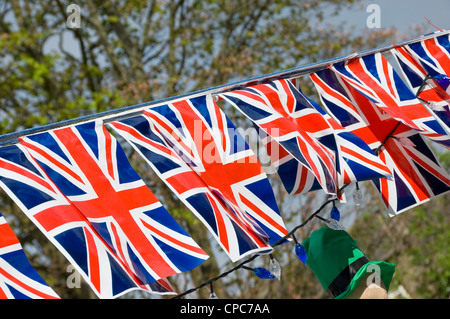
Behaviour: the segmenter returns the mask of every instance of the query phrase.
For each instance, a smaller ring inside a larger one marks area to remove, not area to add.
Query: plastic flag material
[[[131,166],[119,144],[100,122],[90,122],[72,127],[60,129],[23,138],[20,143],[24,146],[43,168],[46,173],[67,198],[73,203],[121,259],[125,263],[130,263],[130,269],[135,269],[141,280],[148,283],[185,271],[191,270],[203,262],[208,257],[169,214]]]
[[[320,142],[332,137],[333,133],[327,122],[295,87],[289,80],[278,80],[265,84],[261,84],[221,94],[222,97],[233,105],[251,120],[256,125],[273,139],[310,172],[317,180],[326,193],[337,195],[337,187],[336,181],[337,175],[335,164],[335,153]],[[279,160],[273,157],[279,155],[269,151],[273,163]],[[296,175],[290,173],[291,178]],[[287,184],[295,184],[291,182]]]
[[[428,74],[433,77],[440,74],[449,75],[450,73],[450,37],[449,30],[435,37],[399,47],[392,48],[391,52],[398,57],[403,56],[404,58],[399,60],[399,62],[405,63],[404,66],[408,66],[410,71],[414,72],[417,77],[416,79],[417,83]],[[410,60],[410,64],[406,62]]]
[[[446,147],[450,147],[450,132],[447,127],[442,124],[429,109],[424,106],[402,80],[385,58],[379,53],[368,55],[343,63],[339,63],[330,67],[341,76],[342,80],[356,89],[378,107],[382,111],[398,121],[411,128],[416,130],[421,134]]]
[[[409,87],[414,92],[426,103],[447,128],[450,128],[450,108],[449,110],[450,96],[449,88],[441,78],[450,76],[450,34],[446,32],[434,38],[420,41],[416,43],[394,48],[391,52],[398,63],[400,67],[400,71]]]
[[[118,143],[100,122],[91,122],[73,127],[60,129],[47,133],[38,134],[21,139],[21,143],[39,163],[50,178],[62,192],[86,218],[121,259],[125,263],[130,263],[130,269],[138,269],[137,274],[143,282],[150,283],[168,276],[193,269],[208,257],[168,213],[130,165]]]
[[[99,235],[88,220],[78,210],[60,191],[26,150],[20,144],[0,148],[0,185],[26,215],[61,252],[71,263],[83,277],[99,298],[115,298],[133,289],[139,289],[160,294],[174,293],[167,281],[163,280],[147,285],[140,281],[133,272],[117,258],[115,253]]]
[[[436,81],[436,82],[446,94],[450,95],[450,77],[447,77],[449,76],[442,74],[440,74],[433,77],[431,78]]]
[[[4,217],[0,213],[0,299],[59,299],[59,297],[45,282],[31,265],[28,260],[16,235],[7,223]]]
[[[258,128],[259,133],[287,191],[292,194],[310,191],[317,189],[319,184],[328,194],[337,195],[337,189],[347,183],[359,180],[366,180],[391,175],[390,171],[359,137],[347,131],[333,119],[328,116],[318,104],[307,98],[288,80],[278,80],[266,84],[256,85],[251,87],[222,94],[223,97],[253,121]],[[373,165],[367,170],[367,163]]]
[[[447,173],[440,165],[433,153],[417,130],[413,129],[394,118],[377,106],[368,98],[342,80],[339,75],[330,69],[325,69],[310,76],[318,91],[323,104],[331,115],[342,125],[365,141],[370,148],[378,151],[379,157],[393,173],[393,177],[389,179],[383,177],[372,181],[380,192],[383,202],[389,210],[391,216],[401,213],[434,197],[450,190],[450,181]],[[406,146],[398,141],[399,136],[406,138],[413,143]]]
[[[338,152],[338,183],[339,187],[354,182],[370,180],[383,177],[390,177],[392,174],[389,169],[369,147],[363,140],[353,133],[349,131],[341,125],[321,108],[318,104],[313,101],[308,99],[313,107],[323,116],[334,130]]]
[[[100,122],[92,122],[72,127],[64,128],[50,132],[38,134],[21,139],[21,143],[44,171],[41,175],[47,176],[64,195],[55,194],[63,203],[58,209],[70,209],[69,213],[61,215],[61,219],[56,219],[44,209],[38,224],[43,224],[45,231],[61,226],[58,230],[62,232],[58,238],[58,242],[64,242],[69,256],[82,247],[73,247],[73,236],[80,236],[80,231],[86,238],[85,246],[95,251],[100,241],[106,245],[134,276],[139,279],[139,284],[149,284],[173,274],[192,269],[205,260],[207,256],[184,231],[167,212],[129,164],[122,149]],[[93,262],[84,266],[84,272],[89,274],[90,280],[95,282],[97,292],[102,287],[101,278],[110,276],[93,277],[103,265],[100,261],[100,252],[96,252],[83,262]],[[81,221],[87,223],[98,236],[93,237],[76,223]],[[106,281],[107,288],[112,284]],[[168,288],[161,287],[165,293]],[[102,250],[103,257],[108,256]],[[64,233],[64,228],[71,230]],[[88,270],[86,266],[95,267]],[[105,294],[112,293],[106,289]]]
[[[284,187],[289,194],[293,195],[322,189],[322,187],[311,171],[289,152],[277,141],[256,125],[254,125],[260,139],[272,161],[272,164],[275,168],[282,182]]]
[[[269,253],[273,250],[271,245],[285,235],[287,231],[278,209],[274,194],[264,170],[253,152],[231,122],[208,95],[154,107],[144,111],[144,115],[130,118],[109,124],[115,131],[123,136],[148,163],[161,178],[182,201],[206,225],[233,262],[251,253]]]

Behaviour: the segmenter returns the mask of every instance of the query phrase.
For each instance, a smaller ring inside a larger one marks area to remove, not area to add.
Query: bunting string
[[[247,269],[252,269],[244,265],[249,263],[262,256],[263,255],[256,254],[243,261],[234,267],[224,272],[217,276],[212,278],[193,288],[187,290],[183,292],[172,298],[173,299],[179,299],[200,289],[210,284],[210,290],[213,291],[212,286],[214,282],[219,280],[225,277],[242,268]],[[335,199],[333,198],[326,201],[314,212],[307,217],[307,219],[300,224],[296,226],[283,237],[273,244],[272,247],[275,248],[288,239],[291,238],[293,239],[295,244],[299,246],[299,244],[294,233],[299,229],[305,226],[312,220],[315,218],[317,218],[326,223],[331,221],[320,216],[319,213],[330,203],[335,203]],[[378,155],[379,151],[390,138],[394,138],[394,133],[399,126],[400,126],[401,122],[398,122],[396,126],[392,130],[384,139],[374,152]],[[342,194],[343,190],[351,184],[346,184],[338,190],[337,194]]]
[[[187,290],[175,296],[171,299],[179,299],[200,289],[204,287],[212,284],[212,283],[225,277],[242,268],[246,267],[245,265],[253,261],[262,255],[256,254],[241,262],[234,267],[226,271],[215,277],[210,279],[195,287]],[[334,199],[328,199],[315,211],[311,214],[300,224],[296,226],[283,237],[273,244],[272,247],[277,247],[288,239],[293,237],[296,243],[298,243],[295,237],[294,233],[299,229],[303,227],[309,223],[312,219],[317,218],[321,220],[326,222],[328,220],[318,215],[328,204],[334,201]],[[338,192],[342,192],[348,185],[344,185]]]
[[[394,133],[397,129],[400,126],[401,122],[398,122],[394,128],[392,130],[375,150],[374,152],[377,154],[378,154],[382,147],[385,145],[389,138],[393,138],[394,137]]]

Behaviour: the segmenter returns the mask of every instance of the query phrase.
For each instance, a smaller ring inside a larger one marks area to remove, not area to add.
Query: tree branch
[[[91,0],[87,0],[87,5],[90,12],[90,20],[92,24],[95,28],[99,37],[99,41],[102,45],[107,55],[113,66],[113,70],[116,75],[120,80],[122,84],[126,84],[130,78],[127,75],[127,71],[124,65],[120,62],[118,58],[114,53],[108,39],[107,33],[98,16],[98,11],[95,5]]]

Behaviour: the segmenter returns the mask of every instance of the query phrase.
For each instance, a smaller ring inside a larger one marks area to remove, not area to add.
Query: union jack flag
[[[386,178],[374,179],[373,182],[380,194],[383,202],[389,210],[391,216],[399,214],[436,196],[445,193],[450,190],[450,180],[446,171],[440,165],[432,151],[425,142],[422,136],[417,130],[413,129],[394,118],[377,106],[369,99],[341,78],[338,73],[328,69],[310,75],[316,87],[322,102],[331,116],[347,129],[364,140],[371,149],[377,150],[380,158],[392,172],[392,178]],[[391,134],[393,138],[386,138]]]
[[[389,169],[361,138],[349,131],[341,125],[333,118],[321,108],[318,104],[313,101],[308,99],[313,107],[328,121],[334,132],[339,151],[337,160],[339,160],[338,171],[339,187],[352,182],[370,180],[383,177],[390,177],[392,173]]]
[[[112,128],[126,139],[191,211],[202,221],[227,253],[231,260],[235,261],[251,253],[267,253],[273,250],[270,246],[288,233],[279,212],[271,186],[257,158],[232,123],[213,101],[210,95],[206,95],[144,110],[144,115],[109,123]]]
[[[256,126],[265,133],[262,139],[287,191],[292,194],[301,193],[317,189],[319,185],[330,194],[337,194],[337,188],[354,181],[370,179],[390,175],[390,171],[385,166],[360,138],[346,130],[324,112],[318,104],[304,96],[300,90],[296,88],[290,80],[278,80],[267,84],[262,84],[222,94],[223,97],[253,121]]]
[[[44,232],[58,233],[56,241],[66,250],[69,260],[76,257],[80,259],[79,264],[89,278],[95,290],[109,297],[118,295],[116,290],[139,286],[164,293],[171,292],[166,282],[161,279],[178,272],[190,270],[208,257],[167,212],[136,173],[131,167],[118,143],[98,121],[75,126],[22,138],[19,145],[25,148],[42,169],[40,179],[48,175],[48,185],[54,184],[54,191],[45,190],[54,197],[45,197],[46,201],[34,208],[39,214],[33,212],[32,216],[42,227]],[[77,237],[84,238],[83,244],[78,250],[72,243]],[[29,204],[23,197],[19,201],[27,211]],[[62,219],[54,219],[55,210]],[[125,276],[120,268],[124,268],[129,275]],[[38,191],[40,184],[29,191]],[[53,209],[44,209],[47,204]],[[17,195],[18,191],[12,191],[12,195]],[[27,187],[22,183],[19,187]],[[117,261],[110,257],[115,256]],[[150,284],[149,288],[143,286]]]
[[[31,265],[28,260],[17,237],[4,218],[0,213],[0,299],[59,299],[59,297],[45,282]]]
[[[307,167],[297,160],[297,158],[292,155],[278,142],[263,130],[254,124],[254,126],[262,143],[267,151],[273,166],[276,170],[284,187],[289,194],[293,195],[317,190],[322,188],[314,174]]]
[[[450,98],[450,92],[448,90],[443,90],[435,80],[427,79],[427,76],[434,77],[441,75],[450,75],[450,36],[447,32],[434,38],[423,40],[419,42],[408,45],[395,47],[391,52],[400,67],[400,71],[403,76],[405,81],[413,92],[417,92],[422,89],[418,96],[423,100],[427,102],[429,107],[437,116],[448,129],[450,126],[450,112],[449,108]],[[424,80],[426,81],[426,85],[421,87]]]
[[[352,86],[367,98],[371,100],[375,105],[394,118],[434,141],[446,147],[450,147],[450,135],[448,131],[428,108],[421,103],[402,80],[385,58],[380,53],[376,53],[351,60],[346,63],[340,63],[332,66],[332,69],[340,75],[342,79]]]
[[[400,47],[396,47],[390,51],[395,54],[397,50],[401,55],[405,55],[405,53],[415,61],[415,64],[419,66],[423,76],[427,74],[434,76],[441,74],[450,74],[450,34],[448,30],[441,35],[438,33],[438,36],[420,41]]]
[[[72,205],[48,177],[36,162],[20,144],[0,148],[0,186],[14,201],[27,216],[62,253],[73,265],[100,298],[115,298],[133,289],[140,289],[159,294],[174,293],[167,281],[162,280],[149,284],[142,283],[130,269],[120,261],[109,247],[92,226],[73,204]]]

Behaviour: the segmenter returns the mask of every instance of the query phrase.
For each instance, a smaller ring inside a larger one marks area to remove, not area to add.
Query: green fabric
[[[385,286],[387,292],[388,291],[393,275],[395,271],[395,264],[391,263],[388,263],[384,261],[371,261],[362,267],[361,267],[357,273],[356,273],[348,287],[344,292],[334,299],[344,299],[349,296],[367,274],[372,272],[367,270],[368,266],[372,264],[377,264],[380,268],[380,276]]]
[[[324,226],[318,230],[314,231],[309,238],[305,239],[302,243],[307,255],[307,264],[316,276],[324,289],[327,290],[329,286],[340,273],[350,264],[365,255],[358,247],[357,244],[345,230],[334,230]],[[362,279],[367,273],[366,269],[371,264],[376,264],[380,266],[381,274],[381,278],[387,289],[393,276],[395,265],[381,261],[371,261],[361,268],[354,277],[347,290],[336,298],[346,298],[356,287]]]

